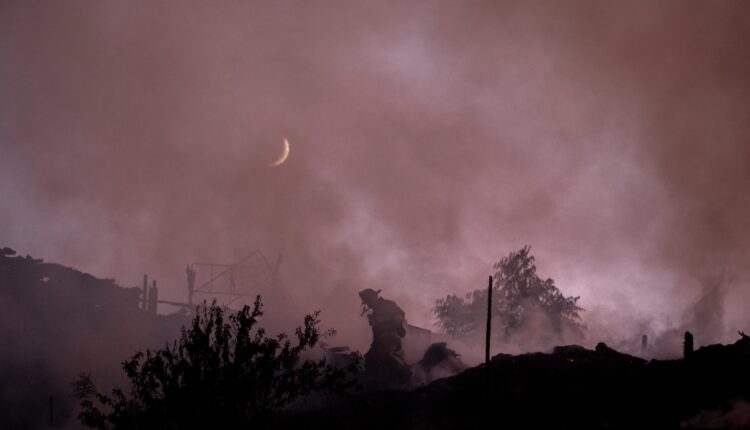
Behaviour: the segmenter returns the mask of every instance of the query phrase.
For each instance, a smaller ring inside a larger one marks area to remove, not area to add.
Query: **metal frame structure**
[[[245,297],[253,297],[269,287],[276,288],[280,282],[278,273],[282,258],[280,253],[273,267],[261,251],[257,250],[233,264],[228,264],[204,262],[195,262],[188,265],[188,270],[195,272],[197,286],[191,293],[223,298],[222,305],[227,306]],[[189,294],[189,301],[192,307],[192,294]]]

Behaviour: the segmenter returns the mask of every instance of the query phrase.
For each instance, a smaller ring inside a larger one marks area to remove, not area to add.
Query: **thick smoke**
[[[750,32],[750,6],[742,2],[703,3],[687,2],[603,4],[599,2],[532,4],[528,2],[331,3],[164,2],[15,2],[0,5],[0,233],[2,245],[134,285],[145,271],[160,281],[163,298],[185,300],[184,266],[191,261],[232,261],[256,249],[285,255],[282,270],[288,300],[268,303],[267,311],[295,315],[321,307],[326,323],[339,329],[343,341],[361,349],[367,345],[367,323],[358,316],[358,289],[377,288],[403,306],[411,323],[429,327],[435,298],[482,287],[494,259],[526,244],[532,244],[542,274],[553,277],[566,295],[581,295],[592,344],[603,338],[622,342],[676,330],[705,328],[695,341],[708,344],[749,323],[739,313],[748,300],[742,289],[747,279],[750,160],[749,132],[750,61],[744,46]],[[277,169],[266,166],[280,150],[283,135],[293,144],[289,161]],[[705,282],[725,275],[722,285]]]

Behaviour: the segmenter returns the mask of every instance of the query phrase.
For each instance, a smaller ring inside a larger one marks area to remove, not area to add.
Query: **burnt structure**
[[[178,336],[181,326],[190,323],[182,314],[156,315],[156,303],[149,309],[148,290],[153,286],[145,276],[143,286],[123,287],[111,279],[102,279],[73,268],[17,254],[13,249],[0,247],[0,303],[2,307],[0,336],[0,429],[66,428],[75,421],[77,412],[70,383],[82,372],[104,375],[116,374],[121,362],[138,350],[158,347]],[[162,303],[154,291],[152,301]],[[103,384],[111,384],[111,380],[104,379]]]
[[[188,301],[185,305],[192,310],[194,297],[197,294],[213,299],[224,306],[229,306],[236,302],[241,302],[248,298],[252,298],[264,291],[270,291],[279,286],[279,269],[282,259],[280,253],[274,265],[269,262],[261,251],[257,250],[234,263],[229,264],[210,262],[194,262],[186,266],[188,294]]]

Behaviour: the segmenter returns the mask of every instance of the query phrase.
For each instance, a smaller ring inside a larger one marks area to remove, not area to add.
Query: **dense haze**
[[[302,312],[322,307],[325,323],[340,329],[341,342],[363,347],[368,343],[366,320],[359,317],[357,291],[370,286],[402,305],[411,323],[431,328],[434,299],[482,287],[495,259],[529,243],[543,276],[553,277],[564,294],[580,295],[591,343],[604,339],[631,348],[643,332],[655,336],[685,327],[697,331],[696,344],[732,339],[736,329],[750,329],[747,315],[750,201],[750,3],[739,1],[707,2],[390,2],[67,2],[5,1],[0,9],[0,245],[136,286],[145,271],[160,280],[162,298],[185,301],[184,266],[191,261],[231,262],[258,248],[272,258],[281,251],[286,300],[270,301],[267,312],[287,306],[297,322]],[[291,158],[278,168],[267,167],[280,153],[283,136],[291,142]]]

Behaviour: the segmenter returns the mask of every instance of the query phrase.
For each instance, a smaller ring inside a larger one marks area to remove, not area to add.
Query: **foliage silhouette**
[[[550,279],[541,279],[536,272],[535,259],[530,253],[530,247],[526,246],[518,251],[512,252],[494,265],[495,272],[493,287],[493,320],[499,323],[503,329],[500,333],[501,340],[507,341],[529,324],[533,318],[543,319],[546,334],[559,338],[567,330],[582,335],[583,326],[580,322],[580,313],[583,309],[577,305],[579,297],[565,297]],[[487,298],[488,290],[480,289],[467,294],[464,298],[452,295],[437,300],[434,312],[437,319],[436,325],[449,334],[457,336],[474,336],[482,333],[485,325]]]
[[[246,305],[238,312],[229,314],[215,303],[198,307],[190,329],[183,328],[181,338],[162,349],[137,353],[123,363],[123,369],[130,382],[130,392],[115,387],[109,397],[98,391],[89,375],[81,375],[74,385],[81,408],[79,419],[86,426],[99,429],[183,429],[214,428],[231,429],[263,424],[270,414],[309,394],[316,392],[341,392],[354,385],[348,374],[353,369],[336,369],[321,360],[302,359],[303,353],[318,344],[321,336],[333,335],[332,329],[322,335],[319,329],[318,312],[305,316],[303,326],[296,329],[294,341],[284,334],[270,338],[257,324],[263,313],[261,299],[258,295],[252,308]]]

